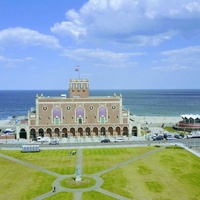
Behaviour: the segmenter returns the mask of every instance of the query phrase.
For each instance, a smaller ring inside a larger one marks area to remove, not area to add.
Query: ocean
[[[114,92],[118,97],[122,93],[123,101],[123,107],[129,110],[132,115],[145,116],[179,116],[182,114],[200,114],[200,89],[191,90],[193,89],[189,90],[90,90],[90,96],[113,96]],[[68,90],[12,90],[2,90],[0,93],[0,119],[6,119],[14,116],[18,116],[27,115],[31,107],[35,107],[35,100],[36,94],[42,94],[45,96],[59,96],[62,94],[68,94]]]

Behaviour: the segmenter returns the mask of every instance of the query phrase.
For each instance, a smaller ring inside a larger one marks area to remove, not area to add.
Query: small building
[[[179,130],[190,131],[196,130],[200,130],[200,115],[196,114],[197,115],[191,114],[184,114],[186,115],[181,115],[182,119],[183,120],[179,122],[173,127]]]
[[[123,108],[122,101],[122,95],[104,96],[99,97],[97,96],[89,96],[89,83],[88,79],[74,80],[70,79],[69,84],[69,97],[65,94],[61,94],[61,96],[57,97],[44,96],[43,94],[36,96],[36,108],[29,111],[27,125],[22,124],[17,127],[17,138],[21,138],[21,131],[23,134],[23,138],[30,139],[35,138],[39,136],[52,138],[56,137],[60,138],[64,137],[100,136],[136,136],[140,135],[140,126],[134,123],[129,111]],[[26,136],[24,136],[24,131],[26,131]]]

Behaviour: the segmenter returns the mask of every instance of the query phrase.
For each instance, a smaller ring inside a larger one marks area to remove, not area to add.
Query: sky
[[[0,90],[59,90],[68,89],[70,79],[87,78],[90,82],[90,89],[200,89],[200,0],[96,0],[0,0]],[[79,66],[79,71],[75,71],[74,66]]]

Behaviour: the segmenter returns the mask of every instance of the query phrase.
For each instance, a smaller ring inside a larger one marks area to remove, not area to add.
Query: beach
[[[182,120],[181,116],[169,116],[171,117],[167,116],[133,116],[134,121],[137,123],[144,124],[148,124],[150,126],[159,126],[163,125],[168,126],[172,126],[176,124],[177,123]]]

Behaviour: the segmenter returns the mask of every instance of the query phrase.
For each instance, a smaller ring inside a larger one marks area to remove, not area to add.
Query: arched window
[[[84,109],[82,107],[78,107],[76,110],[76,119],[78,123],[78,124],[82,124],[83,123],[85,114],[84,113]]]
[[[98,114],[100,123],[102,124],[106,123],[104,122],[107,121],[107,109],[104,107],[100,107],[99,110]]]
[[[53,112],[52,113],[53,117],[52,118],[55,125],[59,125],[61,122],[62,117],[61,119],[62,115],[61,110],[59,107],[55,107],[54,109],[53,107]]]

